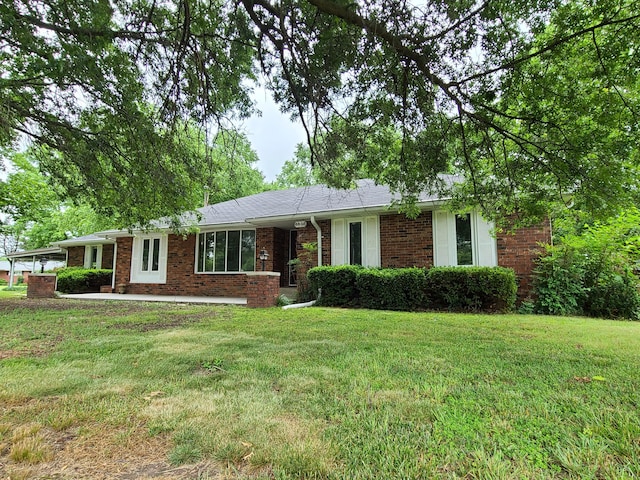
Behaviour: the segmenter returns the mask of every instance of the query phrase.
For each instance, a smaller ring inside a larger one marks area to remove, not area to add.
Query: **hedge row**
[[[67,293],[90,293],[99,292],[102,285],[111,285],[112,281],[112,270],[104,269],[86,269],[79,267],[68,267],[57,271],[57,288],[60,292]]]
[[[429,269],[415,268],[389,269],[378,269],[344,265],[311,268],[308,273],[309,285],[314,292],[321,291],[321,295],[318,301],[319,305],[408,311],[429,309],[455,311],[511,311],[515,305],[517,285],[513,270],[500,267],[434,267]]]

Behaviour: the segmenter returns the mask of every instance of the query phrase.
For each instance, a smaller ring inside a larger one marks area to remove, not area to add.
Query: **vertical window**
[[[473,265],[473,257],[472,236],[471,221],[470,214],[463,215],[455,215],[456,238],[457,258],[457,265]]]
[[[240,271],[240,231],[229,231],[227,241],[228,241],[227,250],[227,271]]]
[[[216,232],[215,253],[215,267],[214,271],[225,271],[226,257],[226,232]]]
[[[159,257],[160,243],[160,239],[158,238],[154,238],[153,241],[152,257],[152,261],[151,270],[154,271],[158,271],[159,267]]]
[[[149,271],[149,263],[150,243],[150,239],[144,239],[143,242],[142,264],[142,271]]]
[[[254,271],[255,267],[255,231],[249,230],[235,230],[231,231],[223,231],[202,233],[198,235],[196,271],[200,273]]]
[[[350,222],[349,225],[349,263],[352,265],[362,265],[362,222]]]
[[[255,271],[255,262],[256,258],[255,251],[255,231],[242,231],[241,256],[241,271]]]
[[[93,246],[95,247],[91,247],[91,267],[89,268],[99,268],[98,264],[97,266],[98,260],[98,247]]]

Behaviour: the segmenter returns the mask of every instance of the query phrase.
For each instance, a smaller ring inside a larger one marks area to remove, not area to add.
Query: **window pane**
[[[98,247],[91,247],[91,267],[89,268],[98,268],[97,261]]]
[[[227,271],[239,271],[240,267],[240,231],[228,231],[227,258]]]
[[[215,271],[225,271],[226,237],[226,232],[217,232],[215,244]]]
[[[362,226],[361,222],[354,222],[349,224],[349,263],[353,265],[362,265]]]
[[[204,258],[204,272],[210,272],[214,271],[214,262],[215,240],[215,232],[207,233],[206,232],[205,237],[206,237],[204,251],[205,249]]]
[[[149,269],[149,260],[150,240],[148,239],[144,239],[143,242],[142,264],[142,271],[148,271]]]
[[[154,238],[156,239],[153,239],[152,262],[152,271],[158,271],[159,267],[159,261],[160,239],[158,238]]]
[[[206,234],[198,234],[198,250],[197,267],[196,271],[200,272],[204,272],[204,260],[206,255],[205,244],[205,240]]]
[[[241,258],[241,271],[254,271],[255,267],[255,260],[256,256],[255,251],[255,231],[242,231]]]
[[[456,215],[456,234],[457,256],[457,265],[473,265],[471,222],[470,219],[470,213],[465,215]]]

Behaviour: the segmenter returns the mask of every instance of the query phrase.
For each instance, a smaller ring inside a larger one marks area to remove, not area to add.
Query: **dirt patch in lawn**
[[[12,432],[6,432],[5,437],[8,441],[0,442],[0,478],[45,480],[46,479],[68,480],[81,478],[133,480],[156,479],[176,480],[200,478],[222,478],[221,472],[215,465],[205,462],[180,466],[170,465],[167,460],[167,454],[171,447],[171,440],[166,436],[157,436],[149,437],[146,428],[140,425],[131,430],[122,428],[104,432],[104,427],[96,425],[91,428],[86,426],[59,432],[48,429],[40,429],[36,432],[42,448],[50,452],[46,460],[32,463],[28,461],[11,458],[15,449],[11,442]],[[18,431],[22,426],[13,430]]]

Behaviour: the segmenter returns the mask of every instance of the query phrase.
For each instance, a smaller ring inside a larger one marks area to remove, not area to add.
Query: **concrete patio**
[[[83,294],[59,294],[60,298],[76,299],[83,300],[103,300],[126,301],[153,302],[184,303],[216,304],[243,305],[247,304],[247,298],[220,297],[200,296],[184,296],[162,295],[127,294],[107,293],[85,293]]]

